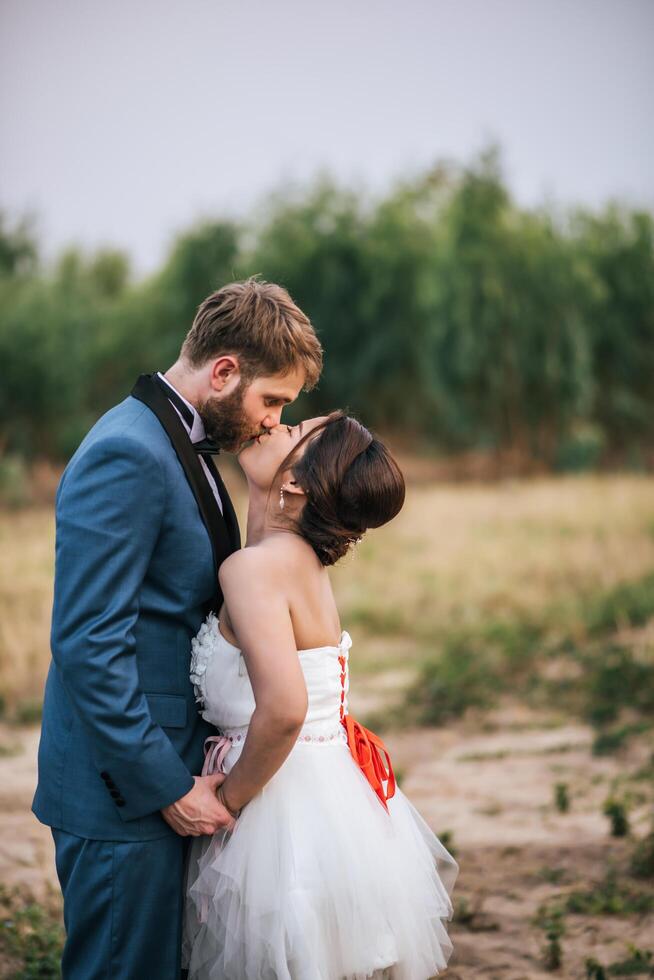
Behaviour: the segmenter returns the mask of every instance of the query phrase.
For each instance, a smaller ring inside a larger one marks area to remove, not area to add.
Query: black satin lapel
[[[232,553],[234,549],[228,525],[222,514],[185,428],[163,391],[150,375],[141,375],[131,392],[132,396],[143,402],[156,416],[169,437],[182,466],[197,503],[204,524],[209,535],[212,547],[216,577],[216,589],[219,590],[218,579],[218,570],[222,561]],[[229,498],[225,490],[223,505]]]
[[[223,516],[228,529],[234,550],[240,549],[241,543],[240,530],[236,513],[229,495],[223,481],[219,470],[214,461],[212,456],[202,454],[205,461],[216,482],[223,506]]]

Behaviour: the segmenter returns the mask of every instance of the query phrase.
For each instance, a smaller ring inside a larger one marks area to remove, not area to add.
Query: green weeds
[[[578,889],[571,892],[566,896],[564,904],[565,911],[573,914],[622,916],[646,914],[654,910],[654,892],[650,889],[634,887],[629,881],[618,877],[615,867],[610,866],[606,871],[603,878],[586,889]]]
[[[540,621],[494,621],[445,633],[431,642],[432,653],[423,660],[416,680],[407,691],[405,706],[407,715],[423,724],[438,725],[464,714],[470,708],[485,709],[496,705],[501,694],[520,698],[538,707],[551,706],[570,712],[590,722],[597,730],[594,750],[598,755],[619,750],[632,736],[652,729],[654,714],[654,657],[645,656],[617,636],[617,631],[644,625],[654,614],[654,574],[648,574],[638,581],[622,584],[595,597],[580,599],[573,616],[556,608],[545,610]],[[553,678],[547,668],[555,662],[558,669]]]
[[[554,803],[557,810],[562,813],[567,813],[570,808],[570,804],[569,789],[567,784],[559,782],[554,785]]]
[[[60,977],[60,960],[64,934],[58,916],[52,911],[42,907],[19,893],[0,886],[0,967],[7,980],[55,980]]]
[[[596,958],[588,958],[585,963],[586,975],[587,980],[607,980],[611,977],[642,976],[650,977],[654,976],[654,966],[652,962],[653,952],[648,950],[641,950],[632,944],[628,944],[626,958],[614,962],[604,967]]]
[[[541,903],[531,923],[544,932],[546,943],[542,950],[542,959],[545,970],[556,971],[560,969],[563,963],[563,956],[562,939],[566,932],[564,909],[559,905],[555,903],[549,905]]]

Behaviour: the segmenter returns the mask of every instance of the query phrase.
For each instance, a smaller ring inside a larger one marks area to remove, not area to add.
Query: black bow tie
[[[199,454],[218,455],[221,451],[219,446],[208,437],[193,444],[194,451]]]
[[[192,412],[175,390],[170,386],[166,380],[155,374],[153,377],[155,382],[161,387],[169,400],[177,409],[190,430],[193,425],[194,417]],[[218,455],[221,451],[218,445],[208,437],[193,444],[193,447],[198,454]]]

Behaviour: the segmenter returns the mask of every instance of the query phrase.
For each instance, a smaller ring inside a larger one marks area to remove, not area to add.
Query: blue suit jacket
[[[189,482],[170,439],[155,413],[131,395],[97,421],[65,469],[57,494],[55,589],[51,637],[52,659],[46,685],[38,763],[40,775],[32,809],[41,822],[82,837],[123,841],[148,840],[173,833],[158,811],[188,792],[203,763],[203,739],[214,731],[198,714],[189,677],[190,643],[218,589],[211,541]],[[230,541],[226,551],[234,550],[239,541]]]

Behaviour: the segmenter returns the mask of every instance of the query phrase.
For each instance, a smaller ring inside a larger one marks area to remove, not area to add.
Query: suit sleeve
[[[93,759],[104,781],[109,784],[121,818],[129,821],[154,812],[184,796],[193,787],[194,779],[159,725],[153,721],[140,683],[135,652],[134,627],[139,614],[139,594],[160,530],[165,509],[166,484],[159,462],[141,444],[123,435],[98,441],[86,450],[64,476],[58,495],[55,588],[52,630],[52,652],[70,699],[88,734]]]

